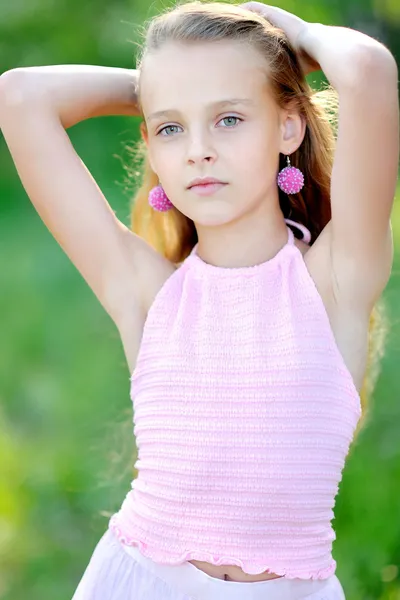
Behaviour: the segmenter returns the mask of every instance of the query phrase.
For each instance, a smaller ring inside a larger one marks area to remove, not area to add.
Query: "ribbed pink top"
[[[148,314],[135,370],[130,380],[138,458],[135,464],[138,474],[120,509],[109,521],[109,526],[124,544],[138,546],[142,554],[161,564],[177,564],[194,559],[220,565],[238,565],[249,575],[270,571],[289,578],[326,579],[337,570],[332,554],[334,506],[345,462],[361,412],[360,397],[337,346],[323,303],[288,227],[288,243],[269,261],[249,268],[223,268],[205,263],[194,250],[162,286]]]

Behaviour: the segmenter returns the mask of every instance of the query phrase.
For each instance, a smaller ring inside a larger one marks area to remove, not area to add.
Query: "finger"
[[[239,5],[241,7],[258,14],[268,20],[272,23],[273,21],[273,9],[274,8],[259,2],[252,1]]]
[[[254,2],[250,1],[240,5],[241,7],[251,11],[256,12],[262,15],[262,16],[266,16],[266,5],[263,4],[258,2]]]

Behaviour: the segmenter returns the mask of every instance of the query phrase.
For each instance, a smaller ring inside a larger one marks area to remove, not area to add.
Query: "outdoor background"
[[[130,488],[135,457],[128,369],[117,330],[85,282],[43,224],[25,193],[0,133],[0,596],[1,600],[70,600],[96,545],[105,530],[109,516],[118,509]],[[400,208],[396,201],[393,216],[396,255],[392,276],[384,295],[390,326],[382,368],[372,401],[369,422],[351,451],[336,500],[334,556],[338,563],[337,574],[345,589],[347,600],[400,600],[400,229]],[[133,68],[138,26],[172,2],[129,0],[0,0],[0,73],[15,67],[51,64],[82,63]],[[125,187],[123,163],[130,159],[123,147],[137,138],[139,119],[113,116],[84,121],[68,131],[76,150],[95,177],[120,220],[128,225],[130,193]],[[398,0],[326,0],[298,2],[287,0],[276,4],[308,20],[353,27],[380,39],[400,59],[400,5]]]

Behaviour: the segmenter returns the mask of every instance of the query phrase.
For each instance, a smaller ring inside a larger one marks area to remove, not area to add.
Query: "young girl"
[[[390,216],[397,176],[399,131],[396,64],[390,52],[378,42],[354,30],[307,22],[288,12],[255,2],[239,6],[196,2],[180,5],[151,21],[137,71],[85,66],[42,67],[12,70],[1,77],[0,124],[22,182],[40,216],[91,287],[120,331],[130,371],[139,472],[119,512],[113,515],[76,590],[74,600],[243,600],[344,599],[331,550],[335,535],[331,523],[342,470],[361,415],[360,391],[366,368],[370,315],[390,276],[393,255]],[[64,130],[83,119],[103,114],[140,114],[145,158],[144,181],[135,199],[134,233],[119,222],[75,152]],[[338,93],[340,104],[337,144],[333,162],[334,137],[326,114],[304,76],[320,67]]]

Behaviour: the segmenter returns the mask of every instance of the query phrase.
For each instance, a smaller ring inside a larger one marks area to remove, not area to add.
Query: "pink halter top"
[[[325,307],[288,226],[288,243],[269,261],[251,267],[223,268],[206,263],[193,251],[163,285],[147,315],[135,370],[131,377],[131,396],[134,412],[134,429],[138,454],[135,466],[137,473],[119,511],[110,518],[109,526],[123,544],[137,546],[142,554],[159,563],[174,565],[190,560],[206,561],[215,565],[237,565],[250,575],[271,572],[288,578],[327,579],[337,570],[331,546],[336,537],[331,521],[342,472],[361,413],[360,397],[336,343]]]

